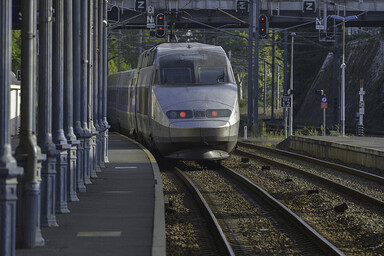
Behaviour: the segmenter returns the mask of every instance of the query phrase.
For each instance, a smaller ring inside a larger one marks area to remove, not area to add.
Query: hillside
[[[384,37],[372,37],[368,39],[362,39],[351,41],[347,44],[346,53],[346,129],[355,129],[357,121],[356,114],[359,110],[359,101],[360,79],[364,79],[364,89],[366,94],[364,95],[365,107],[364,124],[367,130],[384,131]],[[297,103],[295,114],[295,124],[310,124],[318,126],[322,125],[322,110],[320,107],[320,96],[314,93],[317,90],[324,89],[328,97],[327,122],[327,127],[332,127],[336,122],[335,117],[339,117],[339,109],[336,116],[334,113],[335,100],[339,97],[334,93],[332,87],[333,77],[334,53],[329,53],[324,62],[315,80],[311,85],[307,87],[306,95],[302,102]],[[338,65],[339,77],[339,81],[341,81],[340,75],[341,75],[340,65]]]

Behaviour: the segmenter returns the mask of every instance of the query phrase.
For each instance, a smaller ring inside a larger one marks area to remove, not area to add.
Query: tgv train
[[[218,160],[226,158],[235,147],[237,142],[240,116],[238,104],[237,87],[229,60],[221,47],[197,43],[163,43],[144,52],[140,55],[137,69],[117,73],[108,77],[108,120],[112,127],[137,138],[157,151],[166,158],[203,160]]]

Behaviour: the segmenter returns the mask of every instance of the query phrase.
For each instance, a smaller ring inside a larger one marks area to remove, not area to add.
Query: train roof
[[[128,81],[129,81],[131,77],[136,69],[132,69],[130,70],[122,71],[112,74],[108,76],[108,81],[107,86],[109,87],[113,87],[120,86],[119,81],[119,80],[123,78],[124,79]]]
[[[151,48],[145,51],[140,55],[138,63],[138,69],[152,65],[158,59],[172,55],[187,55],[187,56],[191,55],[195,56],[204,54],[207,55],[220,55],[224,57],[228,57],[227,56],[224,50],[221,46],[210,45],[201,43],[193,42],[187,43],[162,43]]]
[[[220,53],[225,54],[225,53],[222,47],[220,46],[211,45],[194,42],[189,42],[191,43],[163,43],[156,46],[157,52],[158,56],[164,55],[165,54],[169,54],[170,52],[179,51],[195,51],[193,52],[200,51],[211,51]]]

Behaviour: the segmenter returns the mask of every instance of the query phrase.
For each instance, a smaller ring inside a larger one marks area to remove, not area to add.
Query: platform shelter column
[[[0,11],[2,19],[0,26],[0,64],[2,68],[0,70],[0,100],[1,104],[0,111],[0,255],[15,256],[16,234],[16,204],[17,198],[16,194],[17,180],[17,176],[23,175],[23,169],[17,166],[16,159],[12,156],[10,130],[10,84],[11,60],[11,23],[12,1],[5,0],[1,0],[1,6],[3,7]]]
[[[37,144],[36,135],[36,91],[37,71],[36,73],[37,59],[37,30],[36,22],[37,0],[22,0],[22,37],[21,54],[22,58],[21,67],[22,71],[21,86],[21,118],[20,141],[15,151],[18,165],[24,167],[24,175],[19,178],[17,209],[17,245],[24,248],[31,248],[44,245],[44,240],[41,234],[40,223],[40,195],[41,173],[41,161],[45,160],[45,155],[41,155],[41,151]]]
[[[103,121],[103,104],[104,106],[103,99],[104,101],[103,92],[103,84],[104,68],[103,64],[104,56],[104,44],[103,46],[104,38],[104,16],[103,18],[104,10],[104,0],[98,0],[98,34],[98,70],[99,68],[98,77],[98,123],[99,127],[100,139],[99,155],[98,157],[99,161],[99,165],[101,168],[105,168],[104,156],[105,142],[105,130],[107,129]]]
[[[96,172],[101,172],[100,165],[100,156],[101,140],[102,129],[99,124],[99,96],[99,53],[99,25],[98,0],[91,0],[93,3],[93,20],[92,25],[93,31],[92,29],[93,35],[93,49],[92,47],[93,55],[93,81],[92,85],[93,91],[93,120],[96,132],[96,143],[94,155],[94,168]]]
[[[73,106],[74,102],[73,83],[73,45],[73,7],[72,0],[69,0],[64,2],[64,72],[64,129],[68,144],[71,146],[68,152],[67,190],[67,197],[68,201],[79,201],[76,192],[76,178],[77,148],[80,142],[75,136],[73,126],[74,107]]]
[[[96,170],[96,153],[97,137],[98,133],[95,126],[94,119],[94,16],[94,0],[89,0],[88,3],[88,40],[88,85],[88,126],[92,135],[89,140],[90,148],[90,168],[92,177],[97,177]],[[90,179],[88,183],[91,183]]]
[[[90,56],[89,51],[90,43],[89,20],[88,10],[89,6],[89,0],[81,0],[81,58],[81,106],[83,106],[81,109],[81,118],[82,128],[84,132],[81,138],[81,142],[84,148],[84,169],[83,177],[81,177],[85,184],[91,184],[91,159],[92,155],[91,148],[91,143],[93,134],[90,126],[88,126],[89,122],[88,118],[89,116],[90,107],[91,102],[89,101],[90,97],[88,93],[89,82]],[[85,190],[85,186],[79,188]],[[80,184],[81,181],[78,180]]]
[[[68,151],[71,147],[67,142],[63,128],[64,108],[63,103],[64,105],[64,86],[63,82],[64,64],[63,60],[64,56],[64,21],[63,17],[64,9],[64,3],[60,0],[53,0],[53,7],[55,11],[55,20],[53,28],[53,113],[55,113],[53,116],[53,140],[56,145],[56,149],[60,151],[57,161],[56,169],[57,173],[56,178],[56,213],[69,213],[67,202],[67,191]]]
[[[104,136],[104,162],[107,163],[109,162],[108,156],[108,152],[109,136],[108,130],[110,126],[107,121],[107,88],[108,66],[108,34],[107,11],[107,0],[104,0],[103,3],[103,65],[103,74],[102,78],[103,82],[102,86],[103,88],[103,106],[102,113],[103,121],[105,129]]]
[[[39,0],[40,7],[39,38],[39,95],[38,114],[39,118],[38,135],[37,141],[43,153],[47,155],[47,160],[42,163],[42,167],[41,174],[42,178],[41,189],[41,226],[58,226],[55,215],[56,177],[56,159],[59,153],[56,149],[56,145],[53,143],[52,136],[52,25],[53,19],[52,0]]]
[[[85,191],[84,178],[85,165],[84,164],[84,141],[83,136],[85,133],[81,125],[81,108],[82,104],[81,99],[81,81],[82,75],[81,64],[82,66],[81,55],[82,36],[81,29],[81,0],[73,0],[73,93],[74,121],[74,132],[79,142],[77,146],[76,159],[76,175],[75,179],[76,183],[76,191],[83,192]]]

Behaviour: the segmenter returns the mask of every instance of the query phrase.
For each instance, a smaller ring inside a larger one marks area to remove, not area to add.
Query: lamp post
[[[330,17],[336,20],[338,20],[342,21],[342,27],[343,39],[342,62],[341,67],[342,71],[341,92],[341,135],[345,137],[345,70],[346,66],[345,59],[345,23],[348,21],[352,20],[357,19],[357,16],[350,16],[344,17],[336,15],[331,15]]]
[[[294,37],[297,35],[295,34],[297,33],[293,32],[290,34],[292,39],[291,46],[291,67],[290,86],[290,90],[289,94],[291,98],[291,106],[289,109],[289,136],[292,136],[293,130],[293,55]]]

